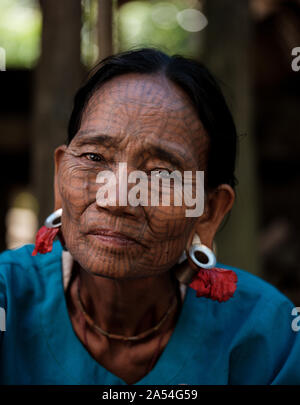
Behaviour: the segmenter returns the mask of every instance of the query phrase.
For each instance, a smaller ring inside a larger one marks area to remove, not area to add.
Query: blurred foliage
[[[178,13],[185,9],[192,9],[201,10],[201,2],[196,0],[171,0],[167,1],[151,0],[146,1],[132,1],[124,4],[120,9],[118,15],[118,27],[119,51],[130,49],[141,46],[153,46],[158,47],[168,53],[179,53],[186,56],[195,57],[199,54],[199,33],[195,32],[189,32],[180,26],[178,20]]]
[[[6,50],[6,67],[18,68],[22,67],[29,68],[33,67],[39,57],[40,51],[41,23],[41,13],[39,8],[39,4],[37,0],[0,0],[0,46]]]
[[[196,32],[190,32],[181,27],[177,14],[184,9],[192,9],[201,10],[201,0],[171,0],[167,1],[151,0],[143,1],[131,1],[121,6],[116,14],[115,20],[117,31],[117,43],[116,47],[118,51],[126,50],[139,46],[157,46],[169,53],[180,53],[186,56],[199,56],[199,41],[202,37]],[[40,54],[40,49],[42,18],[38,0],[0,0],[0,46],[6,50],[6,62],[7,68],[33,68]],[[97,0],[82,0],[82,21],[81,44],[82,62],[89,67],[93,65],[97,59],[98,54],[97,39]]]
[[[81,55],[82,63],[89,68],[93,66],[96,61],[98,56],[97,35],[97,24],[98,4],[98,0],[81,0],[82,8],[82,18],[81,41]]]

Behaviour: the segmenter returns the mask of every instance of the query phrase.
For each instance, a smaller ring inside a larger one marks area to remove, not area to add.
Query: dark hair
[[[75,96],[73,110],[69,121],[67,145],[69,144],[79,129],[83,112],[90,98],[101,85],[115,77],[128,73],[140,73],[144,74],[163,73],[167,78],[181,87],[190,98],[195,107],[199,117],[207,132],[210,139],[210,143],[206,181],[209,188],[214,188],[223,183],[230,185],[234,188],[237,183],[234,173],[235,169],[237,141],[237,134],[233,119],[219,85],[204,65],[192,59],[177,55],[169,56],[161,51],[154,48],[141,48],[116,54],[108,57],[99,62],[91,71],[85,83],[77,92]]]

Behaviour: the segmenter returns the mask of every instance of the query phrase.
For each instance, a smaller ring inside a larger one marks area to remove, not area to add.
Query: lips
[[[122,245],[133,244],[141,244],[139,241],[123,233],[112,231],[114,230],[106,229],[96,229],[88,232],[89,235],[92,235],[105,242]]]

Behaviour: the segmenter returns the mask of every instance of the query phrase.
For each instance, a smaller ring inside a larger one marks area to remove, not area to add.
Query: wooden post
[[[99,57],[99,61],[106,57],[112,54],[116,51],[115,24],[114,17],[117,4],[116,0],[98,0],[98,37]]]
[[[81,0],[64,0],[63,2],[50,0],[40,0],[43,18],[42,39],[42,52],[35,73],[35,82],[33,112],[32,139],[31,151],[32,155],[31,178],[32,187],[39,204],[39,221],[41,226],[46,216],[52,212],[54,207],[53,184],[54,165],[53,156],[54,149],[60,144],[64,143],[67,137],[67,125],[71,111],[74,94],[83,76],[83,69],[80,62]]]
[[[252,117],[251,76],[249,70],[249,44],[251,36],[251,20],[248,0],[208,0],[204,12],[208,19],[208,25],[205,32],[206,36],[203,61],[210,69],[214,75],[224,83],[223,89],[237,126],[238,133],[242,135],[239,141],[237,167],[236,175],[239,181],[236,192],[236,201],[227,224],[217,236],[216,240],[217,244],[218,260],[223,263],[239,267],[256,274],[260,273],[260,259],[258,255],[258,188],[256,180],[256,164],[254,142],[252,131]]]

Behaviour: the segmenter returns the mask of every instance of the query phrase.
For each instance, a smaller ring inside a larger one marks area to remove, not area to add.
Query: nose
[[[130,182],[128,185],[128,179],[129,173],[126,162],[121,162],[112,170],[108,170],[102,171],[97,175],[96,182],[100,184],[96,196],[96,202],[98,206],[107,209],[117,215],[122,215],[139,216],[141,211],[141,206],[133,206],[129,204],[128,193],[133,186]]]

